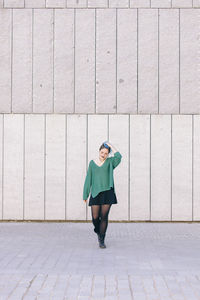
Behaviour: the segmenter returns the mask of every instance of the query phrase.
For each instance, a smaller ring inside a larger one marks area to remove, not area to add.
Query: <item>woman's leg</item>
[[[95,232],[98,233],[99,233],[100,217],[99,219],[100,215],[100,205],[92,205],[91,207],[92,217],[92,221],[95,228],[94,229]]]
[[[99,230],[100,228],[100,233],[101,235],[106,233],[107,228],[108,224],[108,216],[110,209],[110,208],[112,204],[103,204],[102,206],[101,204],[101,209],[100,214],[101,218],[100,225]]]

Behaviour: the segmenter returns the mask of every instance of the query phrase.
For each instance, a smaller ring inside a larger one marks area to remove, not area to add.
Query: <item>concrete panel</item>
[[[2,211],[3,205],[2,207],[3,201],[3,180],[1,179],[3,179],[2,175],[3,177],[3,114],[1,114],[0,117],[0,179],[1,177],[0,184],[0,219],[4,218],[3,217],[3,209]]]
[[[66,212],[66,220],[86,220],[86,215],[87,205],[82,198],[84,182],[88,166],[86,165],[87,157],[86,158],[87,150],[86,137],[87,115],[67,115],[67,152],[66,157],[67,161],[66,178]]]
[[[85,7],[86,9],[87,5],[87,0],[77,0],[79,1],[75,0],[66,0],[67,2],[67,7],[70,8],[70,7],[73,8],[81,8]]]
[[[200,5],[200,0],[193,0],[193,6],[194,8],[198,7],[199,9]]]
[[[150,0],[129,0],[130,2],[130,7],[133,8],[150,8]]]
[[[44,115],[31,114],[27,114],[25,117],[25,155],[24,159],[25,163],[25,171],[24,194],[24,219],[37,219],[44,220],[44,161],[45,157],[44,152],[45,141],[44,140],[45,134],[44,129],[45,131]]]
[[[87,167],[88,167],[90,160],[99,158],[99,148],[104,141],[108,140],[108,115],[88,115],[88,149],[87,147],[88,154],[87,159],[88,163]],[[87,220],[91,220],[91,207],[87,206]],[[89,195],[87,203],[88,202],[89,202]]]
[[[200,13],[199,9],[188,10],[186,9],[181,9],[180,12],[180,105],[181,113],[188,113],[186,114],[195,113],[200,113],[200,90],[199,88],[200,84],[199,54],[200,44],[199,39]]]
[[[116,9],[97,9],[96,22],[96,113],[112,113],[116,112]]]
[[[160,15],[159,20],[159,113],[163,114],[174,113],[179,113],[179,11],[176,9],[161,9],[159,12]]]
[[[48,113],[49,112],[53,112],[53,9],[34,9],[34,17],[33,40],[33,57],[34,55],[33,64],[33,112],[43,113],[42,112]]]
[[[12,111],[17,113],[22,112],[32,112],[32,9],[14,9],[13,12],[13,61],[12,84]]]
[[[24,6],[24,0],[4,0],[4,7],[7,8],[5,7],[10,8],[8,7],[15,8],[23,8]]]
[[[109,219],[114,220],[118,219],[119,220],[129,220],[129,204],[130,206],[129,199],[129,115],[109,115],[109,140],[117,150],[121,153],[122,157],[121,162],[114,171],[114,181],[117,200],[118,203],[112,206]]]
[[[23,219],[23,175],[24,168],[23,163],[23,156],[24,146],[23,142],[24,130],[24,114],[4,114],[4,146],[3,153],[4,151],[3,162],[4,166],[3,183],[3,219],[16,219],[20,220]]]
[[[171,8],[171,0],[151,0],[151,8],[157,8],[155,7],[162,8]]]
[[[191,8],[193,4],[193,0],[171,0],[172,2],[172,8],[176,7],[183,8],[181,7],[186,7]]]
[[[113,8],[117,7],[118,8],[122,7],[120,8],[128,8],[129,6],[129,0],[109,0],[109,7]]]
[[[10,112],[11,110],[11,46],[11,42],[12,20],[12,11],[9,9],[0,9],[0,71],[0,93],[1,97],[0,98],[0,112]]]
[[[45,192],[45,219],[65,219],[65,142],[65,137],[66,119],[65,115],[47,115],[46,118],[46,164],[45,185],[46,183]]]
[[[44,8],[45,6],[45,0],[25,0],[25,7],[28,8]]]
[[[130,220],[150,220],[150,115],[131,115],[130,118]]]
[[[152,9],[150,10],[146,9],[138,9],[138,29],[139,33],[138,40],[138,113],[158,113],[158,9]]]
[[[159,220],[157,221],[171,220],[171,115],[152,115],[151,120],[151,220]]]
[[[117,113],[137,113],[137,10],[131,9],[119,9],[117,16],[117,79]]]
[[[54,7],[57,8],[65,8],[66,6],[66,0],[46,0],[46,7],[49,8],[53,7],[54,9]]]
[[[182,115],[173,115],[172,118],[172,220],[192,220],[192,116]]]
[[[108,1],[110,0],[87,0],[88,4],[88,8],[91,7],[99,7],[104,8],[108,7]],[[66,0],[68,1],[70,0]]]
[[[54,47],[54,112],[59,113],[67,112],[68,113],[74,113],[74,48],[74,10],[70,9],[55,9],[55,29],[54,36],[55,40]]]
[[[198,221],[200,220],[200,183],[199,185],[200,179],[200,116],[198,115],[194,115],[194,123],[193,142],[193,177],[193,220]]]
[[[91,9],[81,9],[76,11],[76,32],[75,55],[75,113],[95,113],[95,10]]]

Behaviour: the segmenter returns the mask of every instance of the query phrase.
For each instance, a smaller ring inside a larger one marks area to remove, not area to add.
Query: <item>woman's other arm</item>
[[[87,173],[84,184],[83,191],[83,200],[86,202],[89,195],[92,182],[92,177],[91,164],[91,160],[88,168]]]

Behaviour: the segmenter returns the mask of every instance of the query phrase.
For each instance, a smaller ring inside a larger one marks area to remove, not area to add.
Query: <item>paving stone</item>
[[[98,248],[96,237],[92,231],[92,225],[88,223],[42,223],[32,222],[28,223],[2,222],[1,227],[0,260],[0,300],[14,300],[19,299],[30,300],[34,299],[69,300],[125,300],[200,300],[200,264],[199,260],[200,240],[200,223],[191,224],[154,223],[109,223],[107,231],[107,248],[103,250]]]

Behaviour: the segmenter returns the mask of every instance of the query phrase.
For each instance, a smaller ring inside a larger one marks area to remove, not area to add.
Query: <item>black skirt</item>
[[[90,196],[89,203],[88,205],[90,206],[94,205],[109,204],[117,204],[117,200],[116,195],[114,191],[114,188],[112,187],[111,186],[110,190],[103,191],[99,193],[96,197],[93,198],[92,195]]]

